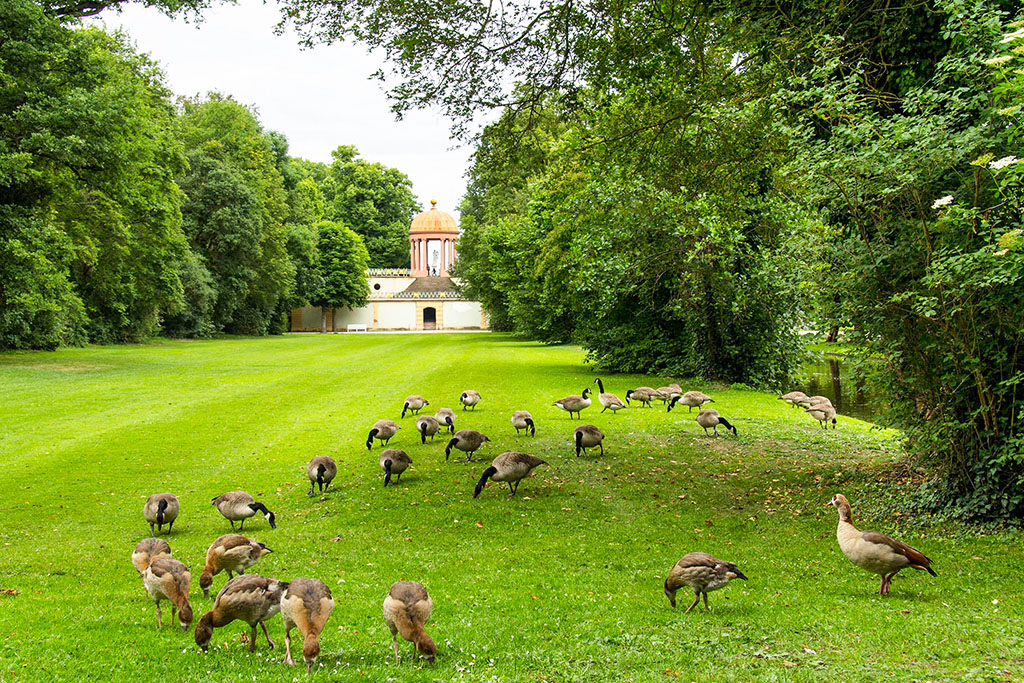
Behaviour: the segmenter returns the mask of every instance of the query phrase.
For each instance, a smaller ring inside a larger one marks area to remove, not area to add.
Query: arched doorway
[[[433,307],[425,307],[423,310],[423,330],[432,330],[436,329],[436,309]]]

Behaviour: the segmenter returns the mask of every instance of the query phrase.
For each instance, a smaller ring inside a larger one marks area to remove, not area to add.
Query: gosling
[[[431,663],[435,662],[437,649],[435,643],[424,630],[425,623],[429,620],[433,607],[432,602],[425,588],[418,582],[400,581],[393,584],[383,602],[383,611],[384,617],[393,637],[393,648],[396,664],[400,662],[398,651],[397,635],[401,635],[403,639],[414,644],[413,653],[418,653]]]
[[[188,568],[178,560],[170,559],[155,559],[143,573],[143,583],[150,596],[155,601],[158,624],[158,629],[162,628],[162,614],[160,606],[161,600],[167,599],[172,604],[172,622],[176,612],[182,632],[186,632],[193,619],[193,612],[188,599],[191,576]]]
[[[251,634],[249,638],[249,652],[256,651],[256,627],[258,623],[262,628],[270,648],[273,649],[274,643],[270,637],[265,623],[280,611],[282,599],[288,587],[287,583],[257,575],[245,575],[232,578],[218,594],[212,610],[204,614],[198,622],[195,631],[195,642],[205,652],[207,652],[214,628],[224,626],[236,620],[242,620],[251,627]]]
[[[290,666],[296,665],[291,654],[290,635],[293,628],[297,626],[304,639],[302,652],[308,673],[313,670],[320,650],[319,638],[335,605],[330,589],[326,584],[319,580],[306,578],[296,578],[289,583],[280,603],[280,609],[284,623],[286,652],[284,663]]]
[[[703,595],[705,610],[709,612],[707,593],[723,587],[733,579],[738,578],[747,581],[747,577],[734,564],[725,562],[703,552],[692,552],[680,559],[672,569],[664,584],[664,591],[672,607],[676,607],[676,590],[687,585],[695,591],[695,599],[683,614],[688,614],[699,602]]]
[[[254,540],[238,534],[228,534],[219,537],[209,547],[206,556],[205,565],[200,578],[200,585],[205,597],[209,598],[209,591],[214,576],[222,571],[227,571],[229,578],[233,578],[233,573],[244,574],[247,569],[260,561],[263,557],[272,552],[270,548]]]

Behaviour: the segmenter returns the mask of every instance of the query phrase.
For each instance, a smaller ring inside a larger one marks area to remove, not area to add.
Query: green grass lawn
[[[192,604],[197,617],[212,606],[197,586],[207,546],[230,527],[209,502],[222,491],[245,489],[277,513],[277,530],[256,516],[245,530],[275,550],[252,571],[286,580],[305,575],[328,583],[337,604],[322,639],[320,678],[381,681],[430,680],[1018,680],[1024,676],[1024,553],[1019,532],[984,534],[938,521],[882,515],[898,484],[886,482],[897,456],[895,435],[840,416],[839,430],[822,431],[806,415],[765,394],[680,382],[711,394],[740,435],[707,439],[685,408],[631,409],[615,414],[584,410],[582,423],[594,423],[607,433],[605,456],[574,457],[570,442],[575,422],[551,404],[594,381],[578,347],[543,347],[495,334],[393,335],[362,334],[180,342],[0,355],[0,681],[46,680],[305,681],[305,669],[284,667],[281,619],[268,624],[279,647],[250,654],[241,642],[242,622],[215,631],[208,655],[174,627],[156,631],[155,612],[129,559],[136,542],[150,533],[140,511],[148,494],[167,491],[180,497],[182,511],[168,542],[192,571]],[[894,580],[890,597],[878,597],[878,579],[848,564],[835,543],[835,509],[822,506],[838,491],[851,498],[856,525],[895,535],[930,555],[939,577],[907,569]],[[403,578],[423,582],[436,605],[428,630],[439,646],[436,666],[409,660],[410,644],[401,642],[402,664],[395,666],[380,606],[390,583]],[[399,419],[404,396],[418,392],[430,400],[428,411],[457,405],[460,392],[473,387],[484,395],[475,412],[458,412],[456,428],[477,428],[492,438],[473,463],[444,459],[445,438],[421,446],[411,418]],[[710,595],[711,613],[671,608],[661,589],[668,571],[683,554],[698,549],[736,563],[748,577]],[[511,499],[493,482],[475,501],[472,487],[494,455],[520,449],[547,460]],[[364,448],[369,425],[382,417],[404,425],[390,446],[407,450],[415,463],[398,485],[384,489],[377,453]],[[306,462],[315,455],[332,455],[340,466],[334,489],[322,497],[307,497]],[[628,387],[666,384],[670,378],[602,375],[607,390],[623,396]],[[537,438],[517,437],[509,421],[513,409],[530,409],[537,423]]]

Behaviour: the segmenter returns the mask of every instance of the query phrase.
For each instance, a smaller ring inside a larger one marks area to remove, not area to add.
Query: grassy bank
[[[149,533],[140,511],[148,494],[169,491],[180,497],[182,513],[168,542],[193,573],[192,603],[197,616],[211,607],[197,586],[205,548],[230,526],[208,503],[225,490],[246,489],[277,514],[277,530],[256,518],[245,529],[275,551],[253,570],[270,577],[319,577],[331,586],[337,606],[324,635],[319,677],[353,680],[841,680],[1017,680],[1022,674],[1022,538],[1011,533],[983,536],[952,527],[872,515],[872,503],[896,455],[894,435],[847,418],[829,432],[768,394],[700,386],[739,430],[738,437],[706,438],[685,409],[629,409],[615,415],[590,407],[582,419],[606,431],[606,455],[575,458],[570,447],[574,421],[550,404],[589,385],[595,376],[574,347],[547,347],[481,334],[296,336],[0,354],[0,681],[161,677],[167,680],[289,681],[307,674],[281,665],[283,628],[278,616],[269,625],[279,648],[247,653],[239,621],[215,632],[209,655],[175,629],[156,630],[155,613],[129,560],[134,544]],[[822,506],[837,491],[851,499],[857,525],[893,534],[931,556],[939,578],[908,570],[895,578],[891,596],[879,599],[877,579],[849,565],[835,544],[835,510]],[[395,666],[380,609],[387,587],[401,577],[424,582],[436,606],[429,630],[440,648],[435,666],[412,663],[403,642],[403,664]],[[444,438],[421,446],[410,417],[400,420],[402,398],[416,392],[432,401],[427,411],[457,406],[459,392],[472,387],[485,397],[474,413],[458,411],[457,428],[477,428],[492,438],[473,463],[443,459]],[[710,595],[711,613],[672,610],[660,587],[675,560],[696,549],[736,563],[748,577]],[[472,488],[490,459],[506,450],[524,450],[551,462],[522,483],[514,500],[493,484],[475,501]],[[365,449],[366,431],[380,417],[404,425],[391,446],[407,450],[415,464],[398,485],[384,490],[376,454]],[[339,461],[336,489],[321,497],[306,497],[305,463],[324,453]],[[517,437],[508,420],[513,409],[530,409],[537,423],[537,438]],[[667,377],[603,376],[608,392],[667,382]]]

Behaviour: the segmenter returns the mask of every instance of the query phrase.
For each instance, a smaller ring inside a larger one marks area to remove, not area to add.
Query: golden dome
[[[410,234],[441,233],[459,234],[458,226],[454,218],[446,212],[441,211],[436,208],[436,200],[431,200],[432,208],[417,215],[413,220],[410,227]]]

